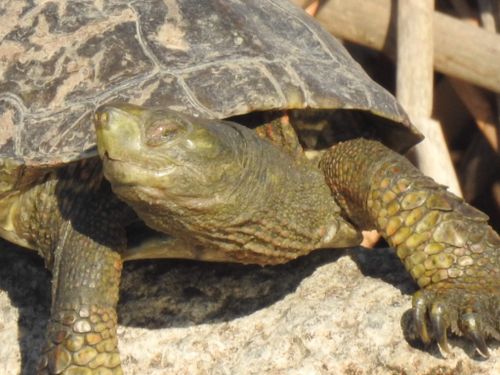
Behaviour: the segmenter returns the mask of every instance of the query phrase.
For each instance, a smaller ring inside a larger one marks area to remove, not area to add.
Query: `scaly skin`
[[[332,192],[348,217],[363,229],[377,229],[397,252],[398,256],[421,288],[413,297],[413,312],[416,328],[423,342],[428,343],[435,338],[444,355],[449,351],[447,340],[447,329],[466,336],[473,340],[480,354],[488,357],[488,349],[485,343],[485,337],[490,336],[500,340],[500,237],[487,223],[487,216],[464,202],[428,177],[421,174],[409,161],[375,141],[357,139],[341,143],[331,148],[320,163]]]
[[[108,186],[102,183],[102,174],[97,160],[89,162],[76,163],[56,172],[20,195],[13,219],[16,230],[31,246],[39,251],[53,275],[51,316],[49,321],[46,346],[42,354],[38,372],[42,374],[122,374],[117,346],[116,329],[117,323],[116,308],[122,263],[119,252],[125,247],[125,234],[120,222],[120,204],[112,196]]]

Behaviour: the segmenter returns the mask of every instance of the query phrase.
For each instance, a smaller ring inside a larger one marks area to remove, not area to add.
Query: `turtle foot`
[[[63,375],[84,374],[88,375],[99,374],[119,375],[123,373],[120,364],[120,359],[117,347],[116,328],[116,314],[114,309],[91,306],[82,306],[75,308],[75,306],[68,307],[57,311],[52,317],[49,325],[47,345],[43,351],[38,369],[38,375],[65,374]]]
[[[413,297],[413,323],[419,337],[425,344],[429,344],[433,340],[437,342],[440,351],[445,359],[450,350],[447,337],[450,331],[458,335],[464,336],[473,342],[478,353],[483,357],[488,358],[490,354],[486,341],[489,336],[500,341],[500,294],[498,290],[490,293],[474,290],[469,290],[448,284],[443,288],[436,288],[440,285],[433,285],[432,289],[423,289],[415,293]]]
[[[376,228],[392,247],[396,249],[397,254],[421,289],[413,297],[413,321],[408,328],[416,328],[417,334],[424,343],[437,342],[444,356],[449,350],[447,339],[448,331],[468,337],[474,344],[480,354],[486,358],[489,354],[485,338],[492,337],[500,341],[500,236],[488,224],[488,217],[416,169],[409,161],[374,141],[362,139],[356,139],[334,145],[325,155],[320,163],[333,194],[347,215],[362,229]]]

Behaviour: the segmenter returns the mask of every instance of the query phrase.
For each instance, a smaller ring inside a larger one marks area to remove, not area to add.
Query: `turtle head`
[[[103,162],[103,171],[115,194],[129,205],[148,226],[159,231],[173,234],[177,237],[197,241],[201,244],[230,251],[246,247],[241,256],[260,262],[278,249],[290,249],[290,257],[295,257],[307,248],[358,244],[358,233],[348,224],[338,220],[339,210],[320,172],[306,162],[297,162],[289,153],[262,139],[253,131],[241,125],[224,121],[203,119],[164,109],[150,109],[122,104],[100,107],[95,114],[98,150]],[[286,255],[279,250],[276,259]]]
[[[238,161],[238,147],[241,130],[221,121],[201,119],[170,110],[145,108],[128,104],[102,106],[96,111],[94,120],[97,134],[98,152],[103,161],[104,174],[111,184],[114,192],[123,200],[130,204],[142,218],[141,211],[147,211],[157,214],[159,210],[176,208],[200,210],[210,210],[219,203],[226,200],[231,188],[236,185],[240,177],[241,165]]]

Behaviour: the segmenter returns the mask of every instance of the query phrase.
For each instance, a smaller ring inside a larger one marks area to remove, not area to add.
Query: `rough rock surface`
[[[182,261],[136,262],[125,266],[118,310],[120,323],[119,340],[125,374],[347,374],[351,375],[386,374],[422,375],[455,374],[500,374],[500,345],[491,342],[492,358],[486,361],[477,357],[469,343],[458,338],[450,339],[454,352],[444,361],[435,347],[425,348],[404,338],[402,331],[402,317],[409,308],[414,285],[390,250],[367,251],[355,249],[347,251],[321,251],[282,266],[263,268],[252,266],[202,263]],[[36,356],[43,339],[50,306],[50,276],[37,256],[0,241],[0,375],[33,374],[36,367]]]

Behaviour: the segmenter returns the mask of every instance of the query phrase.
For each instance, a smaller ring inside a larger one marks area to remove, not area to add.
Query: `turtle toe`
[[[461,287],[454,287],[446,284],[446,288],[436,288],[440,285],[436,285],[432,288],[420,290],[413,295],[413,306],[412,311],[414,328],[422,341],[427,344],[433,341],[437,342],[441,354],[445,357],[451,352],[448,342],[448,334],[451,332],[465,337],[472,342],[479,355],[488,359],[490,353],[486,342],[489,337],[499,340],[499,335],[500,318],[499,312],[500,306],[500,296],[498,291],[486,291],[468,290]]]

